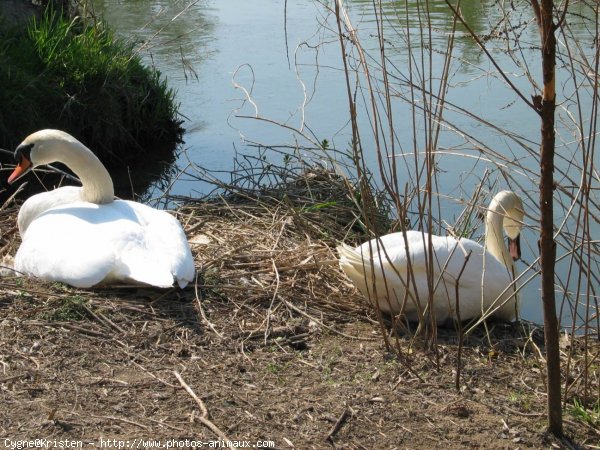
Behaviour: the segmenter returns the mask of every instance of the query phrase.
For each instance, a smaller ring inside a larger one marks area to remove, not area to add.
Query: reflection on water
[[[177,90],[186,129],[185,146],[177,162],[181,168],[194,164],[225,172],[231,169],[236,151],[254,153],[254,149],[246,146],[248,141],[274,145],[328,139],[332,148],[347,152],[352,136],[348,121],[348,107],[335,20],[326,2],[299,0],[137,0],[94,0],[95,10],[124,38],[135,42],[147,62],[156,66]],[[371,65],[378,67],[377,18],[383,26],[393,102],[392,109],[401,184],[408,181],[416,185],[414,165],[403,164],[423,149],[426,126],[417,120],[415,136],[411,124],[413,105],[418,109],[436,98],[417,94],[413,101],[411,86],[426,78],[431,93],[437,93],[442,82],[447,82],[445,119],[437,145],[437,189],[441,195],[456,199],[469,199],[487,169],[492,173],[485,187],[493,192],[505,186],[505,176],[511,177],[527,200],[531,228],[525,231],[524,241],[530,243],[524,257],[532,263],[536,256],[537,190],[539,118],[507,85],[504,74],[527,99],[540,91],[539,36],[528,1],[508,2],[461,0],[461,14],[503,69],[501,74],[461,24],[455,22],[444,1],[391,1],[351,0],[348,9],[364,47],[372,53]],[[567,175],[580,156],[569,129],[568,118],[577,111],[572,100],[560,104],[557,132],[560,136],[557,166],[561,178],[577,180],[579,174]],[[590,15],[582,1],[574,5],[568,31],[580,39],[583,51],[595,51],[586,19]],[[524,289],[524,317],[541,322],[538,285],[535,280]],[[173,193],[189,196],[205,193],[210,187],[183,176],[170,188]],[[461,205],[443,201],[440,214],[451,224],[461,211]],[[365,131],[362,145],[375,168],[374,144]],[[452,55],[447,75],[441,78],[450,36],[454,36]],[[358,119],[362,130],[371,130],[370,117],[361,110]],[[282,123],[289,129],[247,118],[257,115]],[[568,86],[567,70],[558,73],[558,86]],[[364,86],[356,86],[356,96],[360,101],[365,94]],[[589,121],[590,107],[582,104],[584,120]],[[373,5],[381,5],[383,15],[375,14]],[[519,161],[519,169],[511,169],[512,161]],[[350,55],[350,63],[358,66],[359,62]],[[598,224],[593,225],[592,234],[598,234]],[[290,133],[291,127],[305,134]],[[380,76],[374,68],[376,84]]]
[[[155,65],[178,91],[187,132],[185,151],[179,162],[183,166],[190,160],[222,171],[230,167],[236,150],[243,147],[243,138],[267,144],[289,142],[289,131],[271,125],[237,117],[259,115],[298,129],[308,125],[318,140],[327,139],[336,149],[347,149],[351,135],[349,128],[339,49],[334,19],[319,2],[287,1],[287,21],[283,21],[284,0],[222,0],[218,1],[162,0],[94,0],[95,11],[124,38],[136,44],[148,63]],[[534,170],[537,163],[526,151],[512,148],[513,142],[486,126],[486,121],[527,140],[534,148],[539,136],[538,117],[512,93],[475,41],[466,35],[464,28],[459,22],[456,26],[454,56],[447,78],[449,85],[446,100],[450,106],[445,117],[450,125],[472,136],[468,143],[452,130],[444,131],[441,148],[452,148],[462,143],[473,146],[473,141],[522,160]],[[426,53],[431,52],[431,67],[412,56],[415,70],[431,76],[432,91],[436,92],[444,60],[448,37],[454,28],[453,17],[444,0],[427,1],[379,1],[383,10],[383,22],[389,66],[397,78],[390,81],[397,97],[407,96],[408,48],[417,49],[423,42]],[[527,97],[536,93],[536,85],[524,74],[528,69],[535,75],[540,73],[538,37],[528,2],[505,4],[511,14],[506,19],[497,1],[463,0],[460,12],[504,69],[511,80]],[[362,45],[376,53],[378,44],[375,38],[377,27],[372,0],[354,0],[349,3],[353,23],[360,33]],[[444,168],[449,175],[441,181],[457,196],[470,194],[449,181],[458,177],[451,165]],[[410,118],[411,105],[398,102],[394,116],[400,123]],[[406,126],[397,128],[401,144],[410,152],[411,136]],[[182,195],[199,188],[187,186],[184,180],[174,188]],[[583,38],[589,38],[582,22],[572,21],[571,28],[581,28]],[[251,93],[254,104],[245,101],[245,92],[233,86],[242,87]],[[514,52],[524,56],[519,64],[513,60]],[[369,126],[368,119],[359,118],[361,125]],[[580,2],[575,8],[586,8]],[[463,177],[461,185],[469,183]],[[584,14],[577,10],[575,16]]]

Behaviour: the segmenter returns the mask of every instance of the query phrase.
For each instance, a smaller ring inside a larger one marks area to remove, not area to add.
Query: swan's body
[[[14,154],[20,162],[8,182],[13,182],[34,166],[59,161],[70,167],[83,183],[81,187],[66,186],[32,196],[21,207],[18,217],[18,226],[23,241],[15,257],[15,271],[47,280],[63,282],[78,287],[90,287],[102,282],[137,282],[162,287],[170,287],[176,282],[181,288],[194,279],[194,262],[186,237],[179,222],[169,214],[132,201],[114,200],[112,180],[103,165],[89,149],[67,133],[56,130],[42,130],[27,137]]]
[[[410,321],[416,321],[423,315],[432,312],[426,310],[430,289],[428,283],[428,263],[432,254],[433,276],[431,280],[433,288],[430,304],[438,324],[457,317],[456,306],[458,301],[460,320],[489,316],[504,320],[514,320],[519,308],[519,300],[513,282],[513,259],[518,253],[518,238],[524,213],[521,200],[511,191],[503,191],[496,195],[490,205],[486,218],[486,238],[485,247],[469,239],[431,235],[432,253],[429,249],[429,235],[418,231],[406,231],[406,241],[403,233],[392,233],[370,241],[355,248],[344,245],[338,247],[340,266],[361,292],[372,302],[376,302],[382,311],[394,314],[402,314]],[[515,243],[510,252],[502,241],[502,228]]]

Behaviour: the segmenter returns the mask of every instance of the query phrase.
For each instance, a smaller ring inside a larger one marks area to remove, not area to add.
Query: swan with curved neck
[[[370,241],[355,248],[343,244],[338,247],[340,267],[367,298],[385,312],[404,315],[409,321],[417,321],[432,308],[438,324],[459,317],[463,320],[479,317],[493,317],[503,320],[513,320],[519,311],[519,299],[513,281],[514,261],[520,257],[520,244],[519,237],[523,222],[524,212],[521,199],[512,191],[501,191],[493,198],[488,209],[485,222],[486,229],[484,246],[469,239],[430,235],[419,231],[392,233]],[[428,280],[430,255],[433,255],[433,286],[430,299],[430,284]],[[504,233],[508,238],[508,248],[503,241]],[[429,240],[433,248],[429,252]]]
[[[18,165],[7,181],[12,183],[23,176],[34,167],[55,162],[60,162],[68,166],[82,182],[80,197],[82,201],[100,204],[111,203],[114,199],[114,191],[112,179],[104,166],[91,150],[69,134],[59,130],[42,130],[28,136],[17,148],[15,153]]]
[[[15,150],[17,166],[8,179],[9,183],[15,182],[36,166],[59,162],[69,167],[81,180],[82,187],[66,186],[32,196],[21,207],[18,217],[18,226],[23,241],[15,257],[15,271],[52,281],[60,281],[78,287],[90,287],[99,283],[122,282],[142,283],[162,287],[171,286],[175,281],[181,287],[192,281],[195,270],[190,248],[180,223],[170,214],[136,202],[115,199],[112,178],[100,161],[86,146],[70,135],[59,130],[42,130],[28,136]]]

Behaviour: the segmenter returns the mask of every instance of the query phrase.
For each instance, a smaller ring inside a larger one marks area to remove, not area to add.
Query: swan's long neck
[[[486,224],[485,247],[487,251],[505,265],[509,269],[513,267],[513,260],[503,240],[504,234],[504,229],[503,224],[506,213],[506,210],[501,203],[495,199],[493,199],[486,216],[485,224]]]
[[[112,180],[107,170],[97,157],[86,147],[78,141],[72,141],[65,145],[58,147],[54,154],[54,160],[63,163],[69,167],[81,181],[82,185],[81,192],[81,200],[92,203],[103,204],[114,201],[114,189]]]

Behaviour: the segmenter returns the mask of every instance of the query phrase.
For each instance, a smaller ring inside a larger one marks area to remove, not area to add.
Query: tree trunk
[[[553,19],[553,0],[542,0],[536,12],[541,36],[543,73],[543,93],[539,110],[541,118],[541,145],[540,166],[541,170],[540,189],[541,230],[539,246],[540,252],[542,297],[544,316],[545,342],[547,366],[547,399],[549,431],[559,438],[563,435],[562,416],[559,338],[559,326],[556,314],[554,282],[554,275],[556,255],[556,245],[553,237],[554,231],[553,223],[554,165],[555,137],[554,127],[555,105],[555,63],[556,41],[554,33],[556,28]]]

